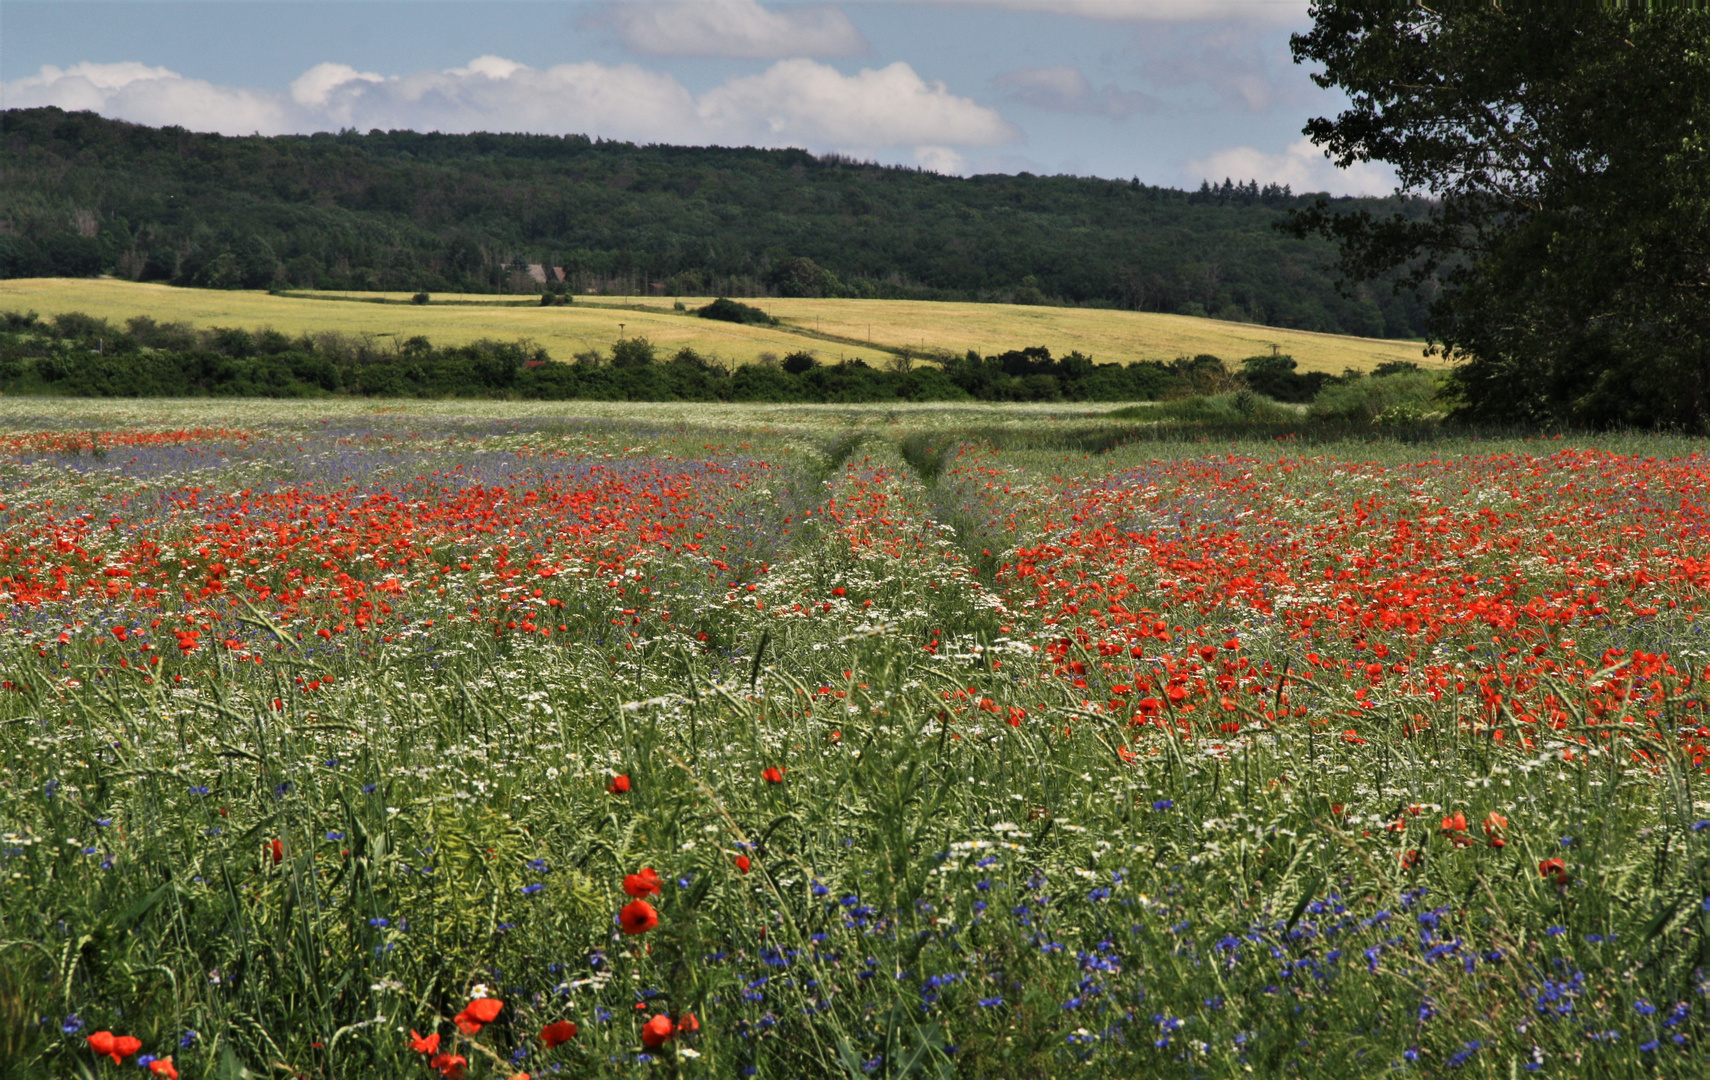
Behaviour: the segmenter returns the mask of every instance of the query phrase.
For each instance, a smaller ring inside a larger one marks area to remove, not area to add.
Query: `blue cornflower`
[[[993,996],[995,997],[982,998],[978,1000],[977,1004],[981,1007],[986,1008],[1004,1005],[1004,999],[1000,996]]]
[[[339,841],[345,839],[345,833],[337,830],[332,830],[325,833],[325,838],[329,841]]]
[[[1661,1043],[1658,1040],[1654,1039],[1642,1044],[1637,1048],[1642,1052],[1650,1053],[1658,1049]]]
[[[549,868],[547,863],[544,859],[536,858],[528,861],[527,865],[532,870],[536,872],[543,873],[549,872]]]
[[[521,890],[524,895],[532,895],[544,890],[544,884],[536,882],[525,886]]]
[[[79,1016],[75,1013],[66,1017],[61,1026],[62,1031],[67,1034],[75,1034],[82,1030],[83,1022]]]
[[[107,827],[112,825],[113,820],[110,816],[105,818],[98,818],[94,821],[97,827]]]
[[[362,785],[361,791],[365,794],[371,794],[377,789],[377,784],[373,783]]]
[[[1165,811],[1173,808],[1175,804],[1170,798],[1154,801],[1153,806],[1154,811]]]
[[[189,787],[189,792],[194,795],[201,796],[207,796],[210,792],[210,788],[203,785],[193,785]]]

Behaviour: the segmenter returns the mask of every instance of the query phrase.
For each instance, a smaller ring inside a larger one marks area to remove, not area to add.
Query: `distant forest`
[[[0,277],[113,275],[199,287],[348,289],[496,293],[553,290],[641,295],[832,296],[1081,305],[1206,316],[1310,330],[1390,337],[1423,337],[1428,294],[1394,292],[1381,280],[1339,292],[1330,243],[1280,234],[1273,224],[1317,198],[1230,179],[1187,192],[1118,180],[1025,174],[958,178],[799,151],[634,145],[579,137],[391,132],[235,137],[158,129],[49,108],[0,112]],[[1426,204],[1404,199],[1334,199],[1330,208],[1421,217]]]

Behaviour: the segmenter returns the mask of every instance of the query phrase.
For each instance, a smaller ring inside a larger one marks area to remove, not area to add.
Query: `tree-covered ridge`
[[[382,132],[239,138],[145,127],[51,108],[0,113],[0,277],[103,274],[205,287],[294,287],[493,292],[537,290],[529,265],[565,268],[564,288],[628,294],[820,295],[1081,304],[1221,317],[1311,330],[1394,337],[1421,335],[1424,305],[1415,292],[1397,296],[1381,281],[1341,296],[1328,243],[1282,235],[1272,225],[1308,201],[1285,189],[1227,183],[1187,192],[1126,181],[1022,174],[956,178],[792,150],[651,146],[554,136]],[[1334,200],[1333,205],[1416,215],[1424,208],[1401,200]]]

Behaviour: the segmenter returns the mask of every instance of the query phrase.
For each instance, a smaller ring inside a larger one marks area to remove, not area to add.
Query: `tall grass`
[[[551,579],[566,631],[549,640],[446,617],[502,599],[466,574],[412,594],[406,628],[321,640],[237,606],[206,647],[144,667],[106,628],[180,618],[174,596],[148,616],[116,607],[9,612],[1,662],[0,782],[0,1071],[17,1077],[123,1075],[85,1048],[93,1030],[126,1031],[191,1076],[433,1076],[407,1032],[442,1031],[479,983],[507,1003],[497,1022],[460,1043],[471,1075],[975,1077],[1313,1075],[1696,1075],[1704,1064],[1710,838],[1703,767],[1665,739],[1643,759],[1601,751],[1583,710],[1549,745],[1526,750],[1461,722],[1461,702],[1385,696],[1359,719],[1362,741],[1340,738],[1341,724],[1255,717],[1282,689],[1265,689],[1227,738],[1131,740],[1096,643],[1047,624],[993,577],[1015,548],[1049,538],[994,511],[994,474],[1017,502],[1160,460],[1157,444],[1130,444],[1093,459],[1072,429],[1046,447],[825,422],[725,429],[622,423],[531,423],[488,437],[499,445],[623,458],[706,457],[706,445],[778,466],[744,512],[768,514],[777,556],[709,583],[698,556],[659,558],[636,577]],[[0,466],[13,546],[25,546],[38,502],[103,508],[140,485],[120,468],[84,471],[21,458]],[[1247,612],[1159,610],[1175,642],[1123,661],[1154,668],[1188,644],[1240,637],[1242,656],[1285,680],[1304,671],[1303,646]],[[1700,636],[1686,609],[1576,629],[1578,656],[1653,646],[1688,667]],[[614,928],[623,878],[645,865],[664,878],[657,930],[631,937]],[[263,455],[218,473],[218,486],[302,482],[318,450],[292,465]],[[1355,690],[1325,671],[1291,689],[1321,719],[1358,709]],[[1677,679],[1662,698],[1659,730],[1699,724],[1702,693]],[[654,1014],[697,1016],[699,1029],[648,1051],[639,1028]],[[1419,460],[1404,442],[1315,450],[1355,462]],[[391,449],[366,449],[350,476],[417,467]],[[561,1017],[580,1025],[576,1039],[547,1051],[533,1035]],[[1439,818],[1463,812],[1479,842],[1463,847],[1440,836]],[[1487,813],[1507,815],[1502,848],[1477,835]],[[1623,449],[1679,454],[1686,443],[1633,439]],[[1183,443],[1163,456],[1226,455],[1229,448]],[[1539,874],[1551,858],[1564,859],[1566,886]],[[438,430],[420,417],[381,431]]]

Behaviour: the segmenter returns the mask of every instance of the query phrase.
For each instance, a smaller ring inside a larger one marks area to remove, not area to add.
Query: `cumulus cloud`
[[[1307,0],[935,0],[943,5],[992,7],[1021,11],[1031,11],[1118,21],[1149,22],[1180,22],[1237,20],[1285,23],[1304,21],[1308,8]]]
[[[904,61],[846,76],[828,66],[804,59],[780,61],[760,75],[735,78],[701,97],[699,114],[717,130],[751,130],[767,141],[862,147],[929,144],[990,145],[1014,139],[1018,132],[995,111],[950,93],[943,82],[924,80]]]
[[[1155,98],[1139,92],[1123,91],[1109,84],[1094,91],[1080,70],[1074,66],[1062,65],[1021,69],[1001,74],[993,80],[994,86],[1019,103],[1047,111],[1104,115],[1117,118],[1137,112],[1154,110],[1159,105]]]
[[[631,64],[569,63],[538,70],[498,56],[481,56],[458,68],[389,77],[327,62],[307,70],[283,96],[218,86],[164,69],[135,64],[44,67],[39,75],[0,85],[0,98],[10,107],[57,105],[155,125],[170,124],[232,134],[301,132],[348,127],[466,132],[478,130],[590,135],[641,141],[792,145],[857,153],[913,147],[921,164],[948,172],[962,167],[954,147],[991,146],[1014,140],[1018,133],[998,112],[950,92],[943,82],[923,80],[906,62],[849,75],[807,58],[779,61],[762,73],[732,78],[696,97],[671,75]]]
[[[54,105],[69,110],[90,110],[155,126],[178,125],[195,130],[213,130],[235,133],[279,134],[291,129],[290,108],[275,96],[239,88],[221,87],[202,80],[190,79],[168,69],[130,62],[108,64],[80,63],[64,69],[44,64],[38,75],[0,84],[0,104],[9,109]]]
[[[630,50],[647,55],[747,58],[818,57],[853,55],[867,51],[867,43],[841,10],[830,6],[774,11],[753,0],[629,0],[604,5],[588,21],[611,27]]]
[[[1307,137],[1290,144],[1282,153],[1271,154],[1249,146],[1227,148],[1200,159],[1189,160],[1184,169],[1184,179],[1193,184],[1201,180],[1216,182],[1229,178],[1237,181],[1256,180],[1261,184],[1286,184],[1296,192],[1326,191],[1338,195],[1388,195],[1396,189],[1395,175],[1388,167],[1358,162],[1347,170],[1337,169]]]

